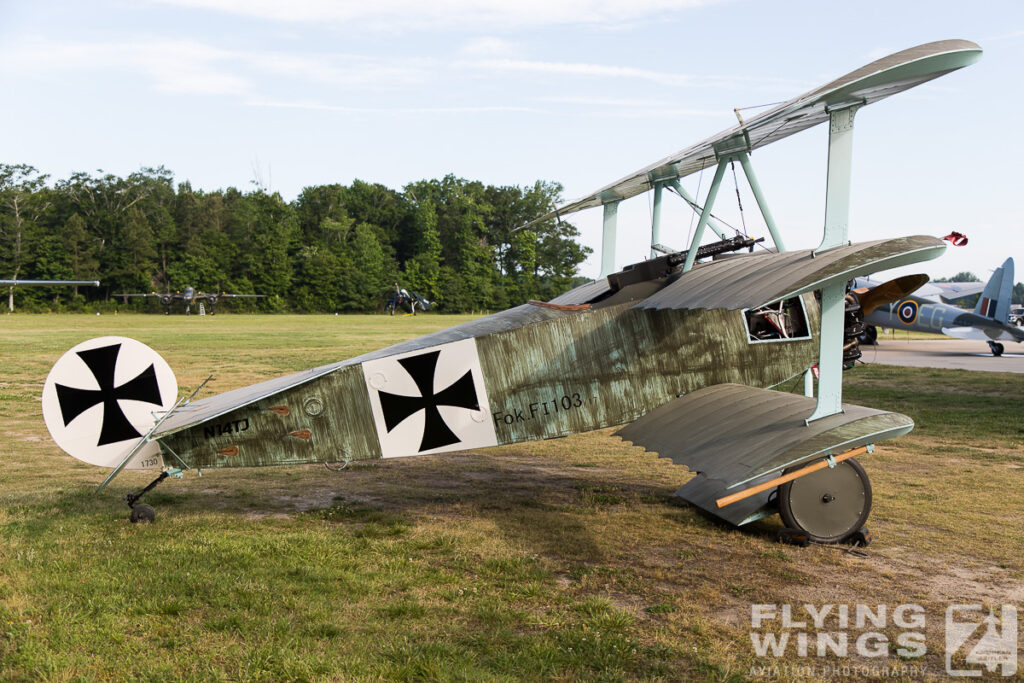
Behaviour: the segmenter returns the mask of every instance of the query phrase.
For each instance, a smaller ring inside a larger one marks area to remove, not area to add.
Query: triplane
[[[53,368],[43,390],[44,415],[55,440],[73,456],[113,469],[101,488],[126,467],[162,469],[156,482],[187,469],[337,462],[443,453],[549,438],[625,424],[617,435],[698,473],[677,494],[697,507],[736,526],[779,511],[786,526],[817,542],[839,542],[861,534],[871,506],[871,483],[855,456],[871,452],[877,442],[909,433],[914,423],[905,415],[842,403],[842,372],[858,357],[857,336],[863,332],[861,313],[907,295],[898,284],[849,295],[849,282],[857,276],[935,258],[946,248],[938,237],[914,236],[851,244],[847,238],[853,122],[859,108],[975,62],[982,52],[973,42],[950,40],[923,45],[883,58],[626,177],[536,220],[550,220],[587,207],[604,206],[603,277],[547,302],[536,301],[364,355],[199,400],[176,399],[177,388],[169,368],[148,347],[124,338],[97,338],[71,349]],[[752,169],[750,152],[824,121],[830,125],[824,240],[813,250],[787,251]],[[701,214],[690,247],[612,272],[618,202],[649,190],[654,191],[652,245],[658,245],[661,198],[666,187],[680,195]],[[746,235],[730,236],[710,214],[728,164],[741,164],[771,235],[771,249]],[[717,172],[702,204],[686,193],[678,180],[713,165]],[[129,495],[133,520],[153,518],[153,509],[137,502],[141,493]],[[771,390],[804,376],[804,396]],[[719,234],[717,240],[703,245],[706,227]],[[927,278],[909,278],[916,287]]]

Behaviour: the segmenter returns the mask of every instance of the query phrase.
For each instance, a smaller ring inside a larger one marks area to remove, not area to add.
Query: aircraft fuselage
[[[191,467],[229,467],[347,461],[437,453],[558,437],[626,423],[683,394],[726,381],[767,388],[800,374],[818,360],[819,308],[813,295],[802,296],[809,334],[799,339],[750,341],[745,313],[739,310],[640,310],[627,303],[586,310],[531,303],[327,367],[312,370],[221,395],[227,405],[244,392],[259,399],[200,425],[172,429],[158,438]],[[179,418],[187,423],[187,405]],[[176,465],[165,452],[165,465]]]

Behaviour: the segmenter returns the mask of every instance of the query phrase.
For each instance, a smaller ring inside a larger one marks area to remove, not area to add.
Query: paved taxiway
[[[875,364],[998,372],[1024,373],[1024,344],[1004,341],[1005,353],[1000,357],[992,356],[985,341],[945,340],[888,340],[881,338],[877,346],[863,346],[861,362]]]

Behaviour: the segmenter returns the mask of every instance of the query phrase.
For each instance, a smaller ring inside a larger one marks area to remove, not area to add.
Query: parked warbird
[[[165,315],[169,315],[172,303],[177,300],[184,303],[184,313],[190,316],[192,304],[198,303],[204,306],[205,310],[211,315],[215,315],[215,307],[219,299],[258,298],[266,298],[268,295],[256,294],[245,294],[221,292],[206,292],[198,291],[188,284],[184,289],[173,292],[161,293],[154,292],[144,293],[116,293],[114,297],[122,297],[126,304],[128,298],[158,298],[163,306]]]
[[[966,291],[981,294],[972,312],[944,303],[950,296],[949,290],[937,288],[930,284],[917,289],[893,302],[883,304],[873,311],[864,311],[865,331],[859,340],[863,343],[875,343],[877,339],[877,327],[939,333],[956,338],[986,341],[994,356],[1001,356],[1005,352],[1004,341],[1024,342],[1024,331],[1019,326],[1009,323],[1014,273],[1013,258],[1007,258],[1001,266],[995,270],[983,289],[972,287]],[[877,283],[868,278],[857,278],[855,286],[866,290],[875,287]]]
[[[909,432],[914,424],[904,415],[841,403],[842,370],[857,354],[855,337],[862,330],[855,298],[846,296],[849,281],[856,276],[934,258],[946,248],[940,238],[917,236],[849,244],[847,229],[853,114],[861,107],[977,61],[982,50],[971,42],[952,40],[924,45],[881,59],[558,209],[558,214],[605,205],[604,276],[546,303],[535,301],[365,355],[195,401],[172,402],[176,390],[161,360],[132,339],[106,338],[83,343],[58,360],[44,387],[43,410],[51,433],[73,456],[113,469],[100,488],[126,467],[163,469],[156,481],[140,493],[127,496],[134,519],[153,519],[153,509],[137,503],[140,495],[167,476],[188,469],[335,462],[441,453],[550,438],[627,423],[618,435],[700,473],[678,491],[681,498],[737,526],[778,511],[787,525],[820,542],[838,542],[861,532],[872,502],[866,472],[851,456],[872,452],[874,443]],[[817,250],[786,251],[747,158],[750,151],[827,120],[831,122],[824,238]],[[690,247],[611,273],[617,202],[651,189],[656,193],[652,244],[658,240],[661,191],[667,185],[692,203],[677,180],[714,163],[718,166]],[[735,159],[744,167],[776,249],[729,255],[756,242],[742,235],[701,246],[705,227],[722,232],[710,214],[726,166]],[[769,389],[803,375],[804,396]],[[817,400],[810,368],[820,368]]]

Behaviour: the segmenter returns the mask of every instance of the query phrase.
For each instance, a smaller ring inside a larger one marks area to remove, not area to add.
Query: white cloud
[[[273,51],[243,51],[223,49],[192,40],[156,39],[103,43],[58,41],[35,38],[5,48],[0,54],[0,64],[17,73],[89,72],[98,73],[134,73],[148,78],[156,91],[179,94],[245,95],[268,86],[268,75],[287,78],[291,82],[308,82],[334,86],[401,87],[425,82],[435,68],[430,60],[392,60],[340,54],[320,55],[302,55]]]
[[[247,102],[248,106],[275,108],[362,114],[395,114],[412,115],[466,113],[471,114],[479,113],[512,112],[545,113],[538,109],[530,107],[510,105],[452,106],[426,106],[362,107],[338,105],[307,101],[296,101],[266,100],[254,99]]]
[[[559,75],[572,75],[640,79],[666,85],[686,85],[692,81],[686,76],[637,68],[583,63],[534,61],[507,59],[491,59],[462,63],[464,67],[494,71],[512,71]]]
[[[683,116],[706,117],[720,117],[727,112],[705,109],[696,109],[677,106],[670,102],[661,100],[646,100],[626,98],[616,98],[577,96],[554,96],[541,98],[540,101],[556,104],[579,105],[587,108],[589,113],[600,113],[607,116],[629,117],[638,116]]]
[[[461,29],[485,27],[504,28],[578,24],[606,25],[658,16],[666,12],[684,10],[717,2],[722,0],[649,0],[643,4],[628,0],[454,0],[436,0],[429,2],[417,0],[293,0],[284,3],[279,0],[153,0],[167,4],[276,21],[325,24],[333,26],[368,25],[381,28],[430,29],[453,27]]]
[[[223,66],[234,58],[233,53],[190,40],[158,40],[105,43],[91,43],[29,39],[18,45],[9,46],[4,50],[2,60],[23,73],[67,71],[93,71],[138,73],[150,77],[155,89],[166,92],[208,94],[236,94],[246,92],[250,86],[250,80]]]
[[[482,36],[467,41],[459,50],[459,54],[468,57],[513,57],[522,51],[519,44],[492,36]]]

